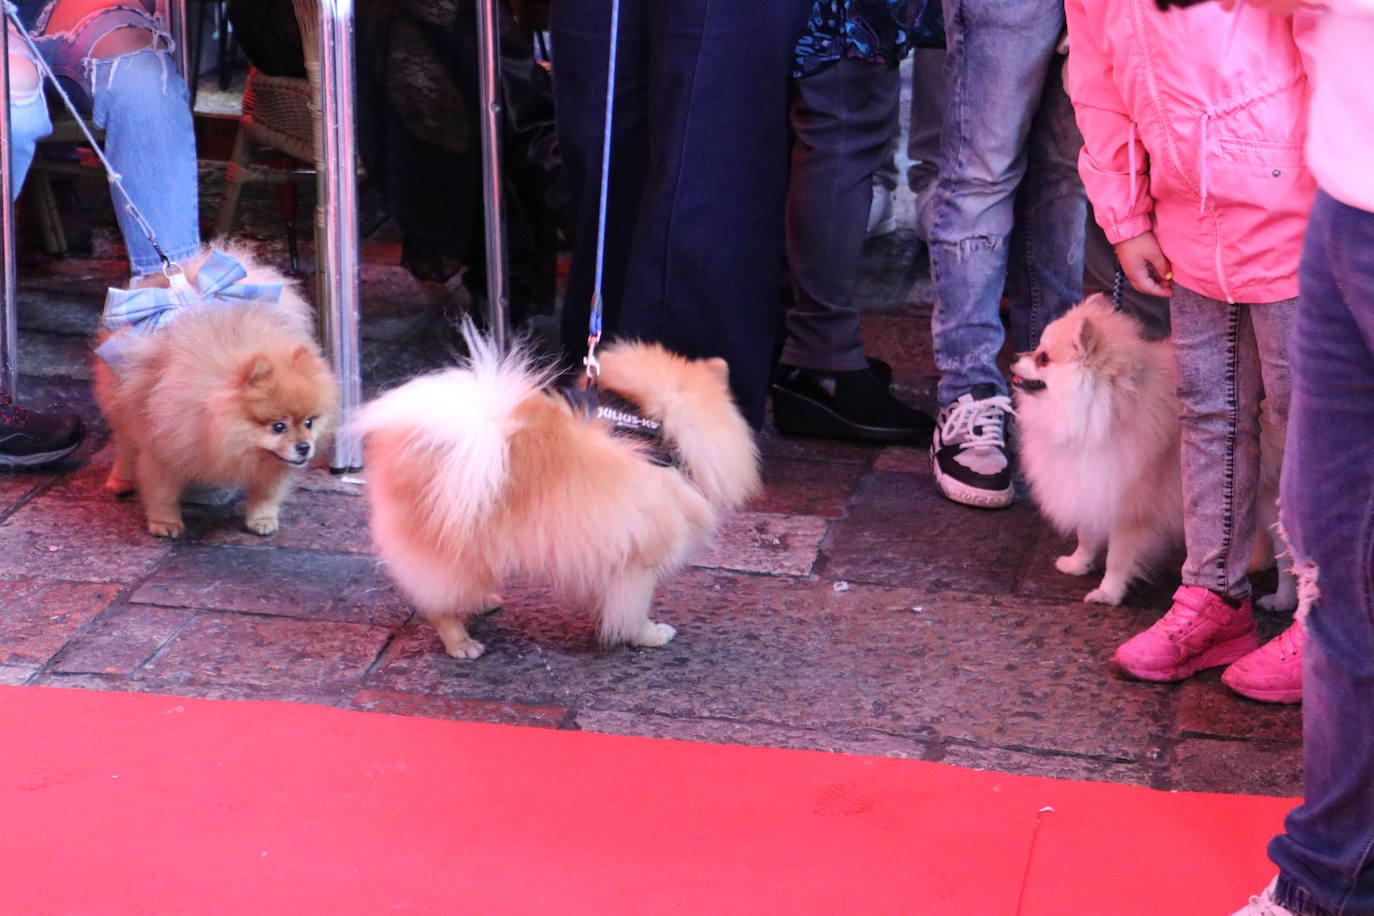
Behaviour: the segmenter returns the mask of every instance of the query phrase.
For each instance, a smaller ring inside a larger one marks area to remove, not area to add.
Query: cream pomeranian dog
[[[507,577],[521,576],[548,583],[568,598],[598,612],[601,642],[662,647],[676,634],[674,627],[650,619],[651,602],[658,579],[680,568],[713,532],[722,512],[740,506],[761,487],[753,435],[732,400],[723,359],[687,360],[653,344],[619,343],[603,352],[598,393],[548,389],[552,374],[539,368],[522,349],[503,354],[468,327],[465,331],[471,356],[461,367],[417,378],[369,403],[361,417],[374,541],[393,578],[438,632],[450,657],[476,659],[485,647],[466,632],[468,619],[494,606],[493,593]]]
[[[1037,351],[1020,355],[1012,366],[1022,470],[1045,517],[1063,533],[1077,534],[1076,551],[1055,561],[1058,571],[1079,577],[1092,571],[1105,545],[1105,573],[1098,587],[1087,593],[1085,602],[1120,605],[1131,581],[1142,576],[1183,541],[1183,503],[1180,464],[1180,412],[1172,347],[1168,341],[1146,341],[1136,320],[1114,309],[1107,298],[1096,294],[1045,328]],[[1273,521],[1282,446],[1267,436],[1263,442],[1257,542],[1252,568],[1275,556],[1267,523]],[[1259,603],[1270,610],[1296,607],[1296,586],[1281,567],[1279,592]]]
[[[169,322],[149,332],[127,326],[103,336],[94,364],[96,397],[110,424],[117,454],[105,488],[118,495],[140,492],[150,534],[175,538],[184,531],[179,498],[190,483],[244,486],[247,492],[246,528],[265,536],[277,531],[281,504],[335,420],[338,387],[315,342],[311,306],[278,271],[255,263],[247,251],[235,250],[232,255],[247,269],[246,284],[282,284],[278,301],[202,302],[185,307]],[[207,251],[185,264],[186,277],[193,281],[213,254]],[[117,351],[114,369],[102,357]]]

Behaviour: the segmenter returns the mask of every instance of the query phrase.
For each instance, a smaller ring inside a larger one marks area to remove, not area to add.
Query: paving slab
[[[1289,797],[1302,797],[1303,767],[1301,744],[1290,743],[1245,741],[1223,741],[1197,738],[1182,741],[1173,749],[1169,767],[1169,787],[1182,791],[1209,792],[1232,792]]]
[[[1177,711],[1171,732],[1180,737],[1210,737],[1298,742],[1302,741],[1302,713],[1300,704],[1281,705],[1259,702],[1238,696],[1220,681],[1221,669],[1214,669],[1195,676],[1179,686]]]
[[[725,519],[711,544],[693,558],[693,565],[767,574],[801,576],[809,574],[815,566],[820,544],[827,530],[827,521],[822,517],[742,511],[733,514]]]
[[[764,493],[749,505],[752,510],[831,517],[841,516],[854,488],[867,470],[864,465],[850,464],[836,464],[771,456],[762,462],[762,474],[765,487]]]
[[[804,729],[765,723],[709,718],[679,718],[600,710],[577,711],[575,722],[579,729],[600,733],[729,744],[816,750],[841,753],[921,759],[930,753],[929,744],[924,741],[867,730],[826,730]]]
[[[172,549],[169,541],[152,537],[144,530],[141,510],[136,505],[113,502],[80,502],[44,497],[29,501],[0,525],[0,576],[95,582],[134,582],[148,573]]]
[[[937,751],[925,758],[971,769],[999,771],[1054,778],[1122,783],[1150,787],[1155,785],[1164,773],[1161,766],[1129,763],[1063,754],[1045,753],[1032,753],[1000,747],[982,747],[952,744],[939,747]]]
[[[23,685],[40,670],[36,667],[29,667],[18,665],[0,664],[0,684],[8,686],[16,686]]]
[[[361,690],[351,698],[351,707],[371,712],[498,724],[548,728],[563,728],[570,718],[570,712],[566,707],[548,706],[525,706],[520,704],[409,694],[372,690]]]
[[[189,609],[168,608],[134,605],[125,605],[108,608],[70,640],[51,667],[51,671],[68,673],[127,674],[141,666],[179,630],[196,613]]]
[[[196,615],[156,656],[135,672],[135,678],[174,683],[269,689],[279,692],[304,691],[325,693],[357,684],[371,666],[391,635],[385,628],[356,624],[204,611]]]
[[[1036,508],[1022,501],[1007,509],[993,511],[976,509],[951,502],[939,494],[929,476],[882,471],[870,474],[858,485],[845,517],[834,522],[822,547],[824,557],[820,573],[829,578],[898,586],[917,586],[934,591],[960,591],[999,594],[1011,593],[1021,570],[1024,558],[1044,529]]]
[[[130,600],[137,603],[236,611],[301,618],[332,619],[337,596],[374,566],[371,558],[300,550],[185,545],[180,547],[161,567],[135,590]]]
[[[118,592],[118,588],[106,585],[81,585],[7,581],[0,583],[0,663],[42,665],[57,653],[77,631],[108,607]]]
[[[345,495],[315,490],[298,490],[289,497],[282,507],[278,532],[265,537],[249,531],[244,527],[246,503],[240,499],[201,539],[204,543],[314,550],[372,554],[367,502]]]

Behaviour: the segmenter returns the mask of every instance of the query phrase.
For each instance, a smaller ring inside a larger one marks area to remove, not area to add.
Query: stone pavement
[[[143,691],[213,698],[287,700],[402,714],[651,736],[912,757],[1003,771],[1127,782],[1159,788],[1300,795],[1300,712],[1234,697],[1211,671],[1175,687],[1123,681],[1107,665],[1114,646],[1158,617],[1172,588],[1168,577],[1113,609],[1078,602],[1093,583],[1058,574],[1051,559],[1069,546],[1047,528],[1025,496],[1010,510],[986,513],[937,497],[923,452],[763,436],[767,493],[728,524],[715,545],[656,595],[657,617],[678,627],[679,636],[664,649],[598,648],[584,616],[533,585],[510,587],[505,609],[474,626],[488,653],[476,662],[451,660],[373,560],[360,491],[316,468],[286,507],[280,532],[266,539],[243,532],[240,501],[191,507],[187,537],[174,543],[145,534],[137,501],[117,501],[100,489],[111,455],[88,391],[87,342],[106,282],[117,282],[122,268],[108,230],[98,230],[94,255],[83,260],[28,259],[22,270],[24,398],[65,401],[85,414],[95,428],[91,441],[61,467],[0,476],[0,683]],[[374,237],[365,251],[365,362],[370,392],[445,359],[443,313],[459,295],[452,289],[417,283],[397,267],[395,244]],[[929,286],[914,236],[902,232],[870,245],[862,294],[868,348],[894,364],[899,388],[918,400],[930,389]],[[1261,625],[1270,636],[1288,622],[1272,614]]]

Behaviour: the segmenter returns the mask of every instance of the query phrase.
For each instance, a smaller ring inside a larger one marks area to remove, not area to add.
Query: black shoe
[[[771,389],[775,427],[782,433],[790,435],[886,442],[909,442],[923,444],[929,442],[935,421],[928,415],[905,404],[892,395],[882,375],[890,376],[890,369],[884,362],[869,368],[842,372],[825,372],[780,365]]]
[[[0,467],[19,468],[35,467],[59,460],[77,448],[84,438],[85,428],[80,418],[70,414],[36,412],[14,405],[8,395],[0,394]]]
[[[1006,415],[1011,409],[1010,399],[993,385],[980,385],[940,410],[934,440],[931,446],[932,468],[938,487],[946,497],[956,502],[982,508],[1001,508],[1011,505],[1013,498],[1013,485],[1005,438]]]

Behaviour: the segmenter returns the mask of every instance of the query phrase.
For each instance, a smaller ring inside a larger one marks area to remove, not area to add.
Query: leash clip
[[[587,385],[588,389],[595,389],[598,383],[601,370],[600,364],[595,351],[600,338],[600,333],[589,335],[588,339],[587,356],[582,360],[586,369]]]

